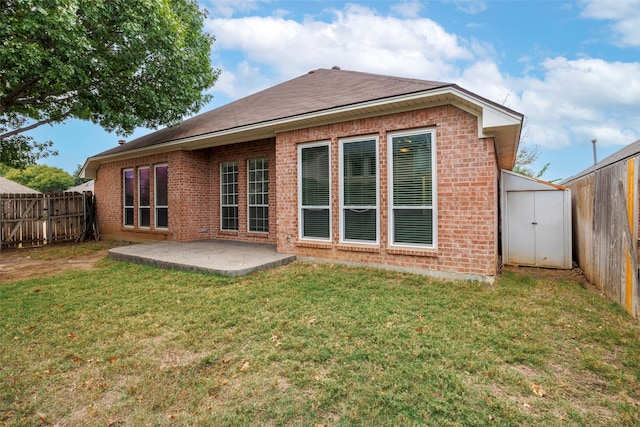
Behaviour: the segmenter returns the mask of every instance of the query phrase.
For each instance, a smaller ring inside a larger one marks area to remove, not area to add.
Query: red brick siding
[[[497,183],[498,172],[492,139],[479,139],[477,135],[477,118],[453,106],[443,106],[434,108],[353,121],[278,134],[276,144],[277,168],[279,176],[277,191],[278,199],[278,251],[284,253],[294,253],[300,256],[344,261],[436,270],[468,274],[495,275],[497,263],[498,191]],[[389,210],[387,166],[387,132],[414,129],[422,127],[436,127],[437,188],[438,196],[438,243],[435,250],[389,248],[388,236],[388,215]],[[339,138],[370,134],[379,135],[380,191],[380,245],[375,247],[339,244]],[[331,140],[332,216],[332,243],[319,243],[299,242],[297,171],[298,143]]]
[[[276,214],[277,210],[276,185],[277,171],[276,173],[275,140],[271,139],[266,141],[253,142],[217,147],[212,149],[212,166],[213,172],[211,188],[214,192],[211,196],[215,210],[213,217],[212,228],[214,232],[211,237],[218,239],[227,239],[276,244],[277,227]],[[269,233],[248,232],[247,168],[249,159],[267,158],[269,171]],[[238,206],[239,224],[238,231],[220,231],[220,162],[238,161],[238,189],[239,195]]]
[[[479,139],[477,135],[477,118],[453,106],[443,106],[280,133],[275,139],[230,145],[191,152],[179,151],[100,165],[97,174],[96,191],[100,232],[103,236],[132,239],[160,239],[187,240],[211,238],[276,243],[279,252],[296,254],[305,257],[492,276],[497,269],[498,189],[499,168],[496,161],[493,138]],[[436,128],[438,242],[436,249],[426,250],[389,247],[388,223],[387,132],[409,130],[424,127]],[[379,138],[380,187],[379,204],[380,244],[375,247],[339,244],[339,138],[376,134]],[[331,140],[332,218],[332,243],[298,242],[298,144]],[[169,167],[169,229],[156,231],[122,227],[122,169],[166,163]],[[247,228],[247,159],[267,157],[269,162],[269,233],[248,233]],[[220,162],[237,161],[239,170],[239,230],[235,232],[220,231]]]
[[[106,237],[136,240],[194,240],[211,238],[276,243],[276,214],[275,182],[276,176],[275,141],[272,139],[194,151],[178,151],[103,164],[98,168],[95,186],[98,214],[98,224],[101,235]],[[169,229],[154,229],[155,216],[153,207],[154,197],[153,178],[151,181],[151,229],[137,227],[137,171],[136,174],[134,227],[123,227],[123,215],[122,170],[150,165],[153,177],[153,166],[159,164],[168,164],[169,202]],[[267,158],[269,163],[270,196],[269,203],[269,233],[251,233],[247,231],[247,160],[257,158]],[[237,161],[239,169],[239,214],[240,226],[237,232],[220,231],[220,200],[219,196],[220,182],[220,163],[226,161]]]

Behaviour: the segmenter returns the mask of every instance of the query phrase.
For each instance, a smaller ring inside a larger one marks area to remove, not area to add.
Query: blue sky
[[[204,28],[217,38],[211,56],[212,64],[223,71],[212,93],[214,97],[207,110],[303,74],[313,69],[339,66],[343,69],[455,83],[488,99],[504,104],[527,116],[522,143],[539,146],[538,170],[547,162],[551,165],[543,179],[567,178],[593,164],[592,139],[596,139],[599,160],[640,138],[640,1],[607,0],[567,2],[563,1],[356,1],[200,0],[201,6],[209,12]],[[41,162],[72,172],[89,157],[116,145],[119,137],[89,123],[69,120],[66,124],[38,128],[30,133],[40,140],[53,140],[60,154]],[[151,131],[140,128],[128,141]]]

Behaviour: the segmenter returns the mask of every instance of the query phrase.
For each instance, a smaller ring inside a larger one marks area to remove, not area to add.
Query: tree
[[[74,184],[74,178],[65,171],[59,168],[42,165],[35,165],[22,170],[14,169],[6,174],[5,178],[42,192],[58,192],[66,190]]]
[[[72,175],[74,179],[74,184],[72,185],[79,185],[89,181],[91,181],[92,180],[88,178],[84,178],[80,177],[83,165],[78,164],[76,169]]]
[[[4,176],[13,169],[7,165],[0,162],[0,176]]]
[[[59,123],[70,117],[88,120],[122,136],[130,135],[136,127],[154,128],[178,123],[185,116],[198,112],[211,98],[204,91],[214,85],[220,72],[211,67],[210,51],[214,38],[203,32],[204,13],[199,8],[195,0],[47,0],[0,0],[0,162],[15,167],[29,166],[42,157],[56,154],[51,141],[39,142],[23,133],[42,125]]]
[[[537,160],[539,153],[539,147],[536,145],[528,145],[521,142],[516,158],[515,164],[513,171],[520,174],[539,179],[546,171],[550,165],[550,163],[545,164],[540,171],[534,171],[532,167],[533,163]]]

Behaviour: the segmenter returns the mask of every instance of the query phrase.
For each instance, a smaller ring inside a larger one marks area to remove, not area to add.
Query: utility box
[[[502,256],[503,264],[540,267],[564,269],[572,269],[572,249],[571,194],[568,188],[522,175],[502,169],[501,178],[501,208]]]

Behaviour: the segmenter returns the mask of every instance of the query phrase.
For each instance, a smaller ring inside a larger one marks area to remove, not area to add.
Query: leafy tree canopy
[[[177,123],[185,116],[198,112],[211,97],[203,92],[215,83],[219,73],[210,64],[210,51],[214,38],[202,32],[204,15],[194,0],[0,0],[0,163],[23,167],[34,164],[37,159],[56,153],[50,141],[38,142],[23,133],[40,125],[58,123],[70,118],[89,120],[123,136],[130,135],[137,126],[153,128]]]
[[[59,168],[42,165],[35,165],[22,170],[14,169],[5,174],[5,178],[42,192],[58,192],[66,190],[74,184],[74,178],[65,171]]]

